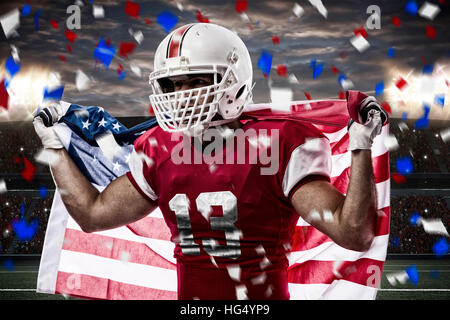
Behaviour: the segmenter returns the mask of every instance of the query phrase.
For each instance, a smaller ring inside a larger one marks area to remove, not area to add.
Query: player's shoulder
[[[323,137],[323,133],[316,127],[310,122],[303,120],[292,118],[287,117],[283,118],[258,118],[248,121],[245,125],[247,129],[262,130],[260,129],[273,130],[278,130],[279,136],[285,138],[314,137]]]

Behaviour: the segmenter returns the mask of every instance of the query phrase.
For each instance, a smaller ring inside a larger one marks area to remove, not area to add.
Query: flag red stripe
[[[378,287],[381,278],[384,261],[380,261],[366,258],[362,258],[355,261],[345,261],[341,262],[312,260],[303,262],[303,263],[291,266],[290,271],[288,274],[288,283],[311,284],[330,284],[337,279],[341,279],[353,282],[359,284],[371,287]]]
[[[176,30],[173,35],[169,44],[169,48],[168,57],[169,58],[177,57],[180,53],[181,40],[182,40],[184,32],[192,25],[186,25]]]
[[[327,242],[331,242],[332,240],[321,232],[312,226],[296,226],[294,232],[291,251],[302,251],[311,249],[323,243]],[[377,218],[375,236],[381,236],[389,234],[389,224],[390,208],[386,207],[378,211],[380,212]]]
[[[88,275],[78,274],[73,274],[59,271],[58,273],[56,287],[56,293],[61,294],[66,294],[78,297],[87,297],[95,299],[138,300],[154,299],[165,300],[177,300],[177,293],[172,291],[168,291],[133,285]]]
[[[174,265],[156,253],[145,244],[91,233],[85,233],[81,231],[70,229],[66,229],[65,238],[62,249],[94,255],[101,257],[118,260],[122,260],[126,259],[127,262],[135,263],[175,270],[175,265]]]
[[[348,149],[349,140],[348,133],[346,133],[339,141],[335,142],[331,142],[330,145],[332,152],[333,155],[346,153]]]

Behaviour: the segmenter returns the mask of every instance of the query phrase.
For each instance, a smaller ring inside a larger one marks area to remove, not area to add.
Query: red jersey
[[[291,120],[263,120],[253,119],[244,123],[237,135],[228,138],[222,148],[217,148],[211,153],[207,146],[202,149],[193,137],[183,141],[183,135],[165,132],[158,126],[148,131],[135,141],[134,149],[129,161],[130,170],[127,175],[132,183],[143,196],[157,203],[171,232],[171,240],[176,244],[174,255],[177,260],[178,299],[213,299],[217,300],[246,299],[289,299],[287,273],[288,261],[286,255],[290,250],[290,245],[295,226],[299,217],[290,202],[291,195],[306,182],[317,179],[329,180],[331,171],[331,151],[327,138],[310,124]],[[264,152],[273,159],[270,163],[262,156]]]

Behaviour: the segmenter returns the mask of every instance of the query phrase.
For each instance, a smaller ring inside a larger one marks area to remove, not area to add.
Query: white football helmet
[[[252,102],[252,81],[253,71],[250,56],[247,48],[241,39],[233,32],[223,27],[209,23],[195,23],[180,27],[169,34],[160,44],[155,52],[154,65],[154,71],[150,74],[149,81],[152,88],[153,94],[149,96],[151,104],[160,127],[169,132],[184,132],[195,135],[203,133],[209,126],[215,126],[230,122],[239,117],[246,105]],[[161,84],[165,78],[184,75],[193,75],[196,74],[211,74],[214,78],[214,84],[193,89],[170,92],[164,91]],[[212,119],[218,113],[221,117]]]

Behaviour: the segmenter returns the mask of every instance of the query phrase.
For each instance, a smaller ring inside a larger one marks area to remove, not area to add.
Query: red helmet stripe
[[[193,24],[190,24],[176,29],[169,42],[168,49],[168,58],[171,58],[179,56],[180,52],[181,45],[183,38],[184,35],[187,31]]]

